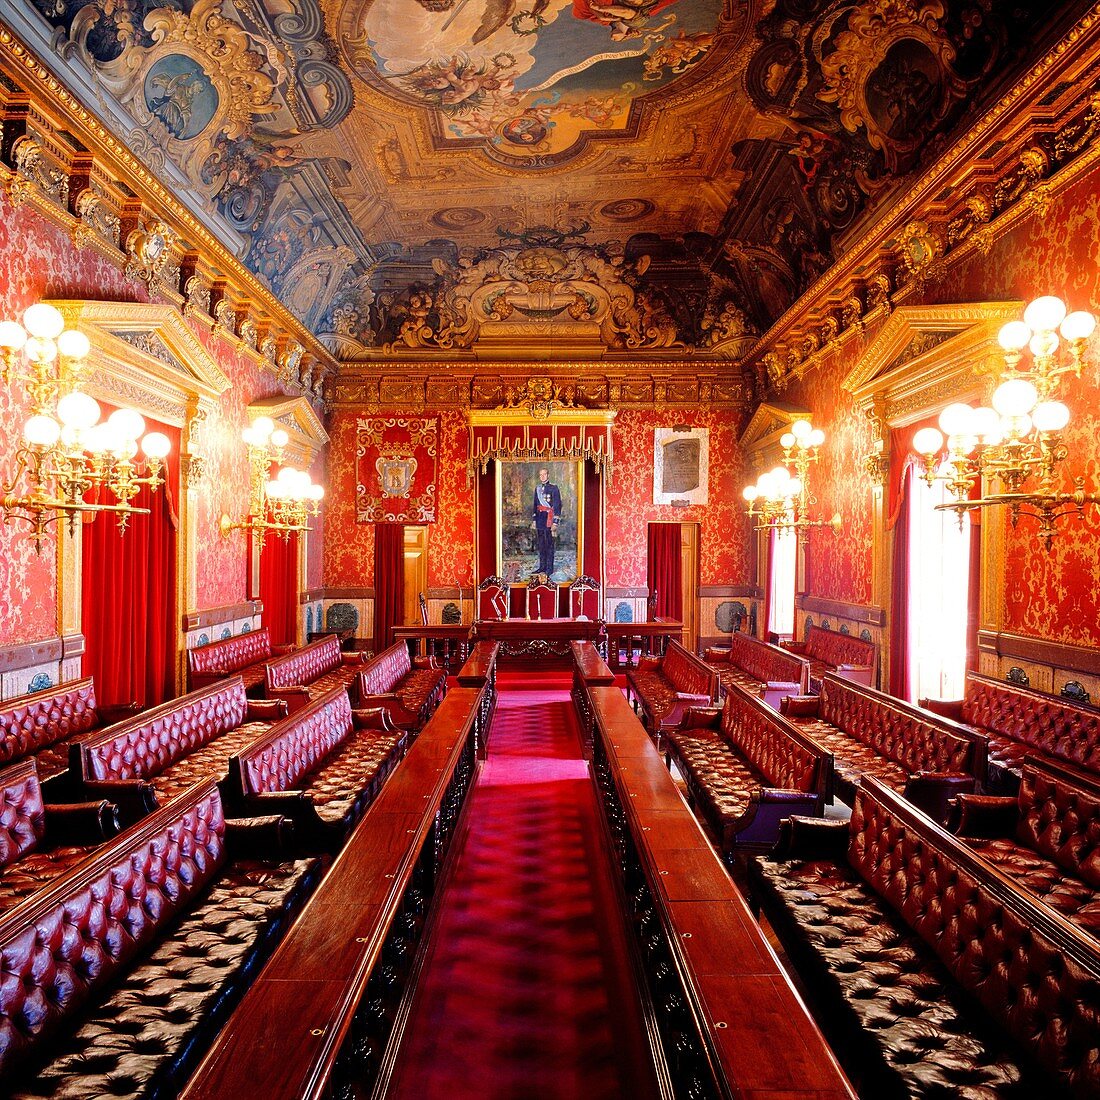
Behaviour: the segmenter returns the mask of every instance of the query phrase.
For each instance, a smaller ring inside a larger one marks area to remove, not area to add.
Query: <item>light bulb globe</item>
[[[1032,301],[1026,308],[1024,314],[1024,322],[1036,331],[1048,331],[1056,329],[1066,316],[1066,307],[1063,301],[1055,296],[1050,295],[1040,297]]]
[[[912,441],[912,445],[916,453],[923,455],[933,455],[938,454],[942,447],[944,442],[943,434],[934,427],[925,427],[915,433]]]
[[[24,327],[31,336],[54,341],[60,335],[64,328],[64,320],[60,312],[50,304],[40,302],[29,307],[24,311],[22,321]]]
[[[106,422],[94,424],[83,436],[83,448],[93,454],[101,454],[111,449],[113,441],[113,432]]]
[[[1036,358],[1043,358],[1053,355],[1059,344],[1060,340],[1056,332],[1050,331],[1043,331],[1035,334],[1029,343],[1029,349]]]
[[[108,418],[108,422],[122,438],[135,441],[145,433],[145,419],[133,409],[123,408],[115,411]]]
[[[325,490],[321,484],[314,483],[309,486],[309,499],[315,502],[319,502],[324,498]]]
[[[754,502],[759,497],[759,488],[754,484],[743,487],[742,493],[743,499],[750,503]]]
[[[279,448],[285,447],[289,441],[289,435],[283,428],[276,428],[271,432],[270,441],[273,446]]]
[[[960,402],[956,402],[948,405],[941,413],[938,419],[939,426],[943,433],[949,437],[968,435],[972,430],[973,417],[975,410],[970,406]]]
[[[293,467],[287,466],[283,466],[278,472],[275,479],[280,483],[286,485],[293,483],[297,472]]]
[[[796,497],[800,495],[802,491],[802,482],[800,478],[795,477],[790,480],[784,494],[790,497]]]
[[[26,422],[23,429],[23,436],[26,443],[32,446],[43,448],[48,448],[57,443],[61,432],[61,425],[52,417],[45,415],[36,415],[29,418]]]
[[[24,346],[24,353],[32,362],[41,363],[51,363],[57,358],[57,345],[52,339],[42,337],[32,336],[26,342]]]
[[[823,443],[825,439],[825,434],[823,430],[815,428],[813,429],[808,438],[808,445],[814,447],[820,447]]]
[[[791,431],[797,439],[802,440],[806,439],[812,432],[812,425],[809,420],[801,419],[793,422],[791,426]]]
[[[1070,418],[1070,410],[1064,403],[1057,401],[1045,401],[1036,405],[1032,413],[1032,420],[1036,429],[1041,432],[1058,432],[1066,427]]]
[[[780,444],[784,449],[788,449],[794,446],[796,439],[793,433],[787,432],[782,435],[780,439]]]
[[[0,325],[0,348],[13,352],[17,352],[23,348],[27,340],[28,332],[16,321],[2,321]]]
[[[101,410],[99,404],[88,395],[80,391],[73,391],[60,398],[57,405],[57,418],[65,425],[70,426],[76,430],[85,430],[90,428],[99,421]]]
[[[992,406],[1001,416],[1014,417],[1029,413],[1038,402],[1038,393],[1036,388],[1028,379],[1018,378],[1010,378],[997,387],[992,398]]]
[[[262,441],[261,445],[268,440],[275,428],[274,422],[270,417],[264,416],[260,416],[253,420],[251,426],[257,438]]]
[[[974,434],[984,441],[987,437],[998,433],[1000,429],[1000,418],[996,411],[990,407],[982,406],[973,411],[971,422],[971,429]]]
[[[70,359],[84,359],[89,354],[91,347],[88,337],[82,332],[75,330],[65,330],[57,337],[57,345],[60,355]]]
[[[789,481],[791,477],[790,471],[784,466],[778,465],[770,471],[770,475],[775,484],[782,485]]]
[[[1033,334],[1031,327],[1022,321],[1012,321],[1003,325],[998,334],[998,341],[1002,349],[1006,351],[1019,351],[1027,345]]]
[[[141,450],[149,459],[164,460],[171,450],[171,443],[167,436],[159,432],[149,432],[141,439]]]
[[[1092,334],[1096,325],[1096,319],[1092,313],[1085,311],[1076,311],[1067,315],[1060,327],[1060,332],[1066,340],[1071,341],[1088,339]]]

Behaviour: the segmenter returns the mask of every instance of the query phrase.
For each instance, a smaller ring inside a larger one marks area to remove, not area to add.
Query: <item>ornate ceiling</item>
[[[119,136],[154,169],[169,174],[237,246],[244,261],[299,318],[343,357],[465,349],[522,321],[570,333],[571,352],[593,340],[614,352],[706,350],[733,357],[828,266],[849,230],[941,146],[947,134],[994,97],[1058,31],[1046,5],[967,0],[16,0],[52,25],[69,73],[133,126]]]

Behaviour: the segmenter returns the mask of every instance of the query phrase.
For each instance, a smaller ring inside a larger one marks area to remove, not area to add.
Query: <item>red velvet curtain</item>
[[[84,524],[82,534],[82,629],[85,640],[84,673],[93,676],[100,705],[139,704],[145,708],[174,697],[177,635],[176,579],[178,519],[175,506],[179,485],[180,430],[146,419],[146,431],[162,431],[172,443],[163,476],[166,482],[153,494],[143,485],[131,503],[151,510],[148,515],[130,515],[125,534],[120,535],[115,516],[109,513],[92,514],[93,520]],[[104,419],[114,410],[100,403]]]
[[[388,523],[377,523],[375,527],[375,558],[374,651],[379,653],[393,643],[393,626],[403,624],[404,610],[404,528],[402,524]]]
[[[297,644],[299,589],[298,549],[299,541],[298,532],[292,532],[285,539],[276,533],[268,531],[260,555],[260,596],[263,606],[263,625],[268,628],[272,645]]]
[[[681,531],[679,523],[649,523],[648,528],[648,546],[647,551],[648,573],[648,584],[650,592],[656,589],[658,596],[655,615],[681,621],[683,616],[682,583]]]

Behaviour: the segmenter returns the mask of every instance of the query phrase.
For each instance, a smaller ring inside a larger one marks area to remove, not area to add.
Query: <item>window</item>
[[[964,513],[961,526],[956,512],[934,510],[949,497],[942,480],[929,487],[922,478],[911,476],[910,485],[908,656],[910,700],[926,697],[955,699],[963,697],[967,655],[967,627],[970,562],[970,518]]]
[[[768,630],[778,635],[794,636],[794,601],[796,581],[798,539],[795,531],[770,531],[769,602],[769,615]]]

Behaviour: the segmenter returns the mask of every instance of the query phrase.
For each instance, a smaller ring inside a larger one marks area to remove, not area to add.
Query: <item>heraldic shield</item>
[[[415,457],[411,456],[393,455],[389,456],[380,456],[375,463],[379,478],[380,487],[384,496],[393,497],[408,497],[411,489],[418,463]]]

